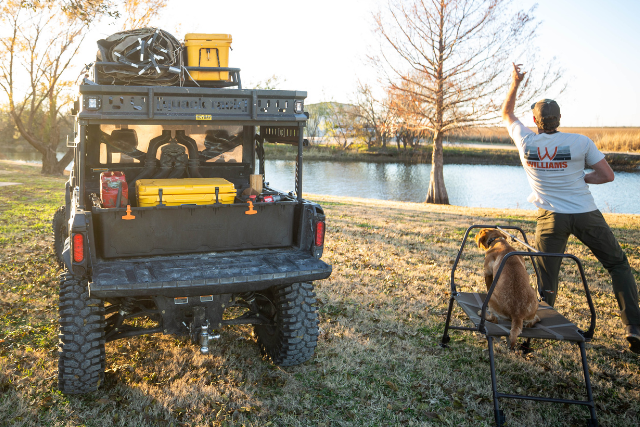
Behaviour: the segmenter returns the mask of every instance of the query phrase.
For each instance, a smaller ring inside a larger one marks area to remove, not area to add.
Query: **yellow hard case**
[[[219,203],[232,204],[236,195],[234,184],[222,178],[187,178],[185,179],[141,179],[136,182],[136,191],[139,206],[156,206],[159,202],[159,189],[162,188],[163,192],[163,203],[169,206],[173,206],[185,204],[211,204],[215,203],[215,189],[218,188],[219,192]]]
[[[229,52],[233,37],[229,34],[201,34],[191,33],[185,35],[185,45],[187,52],[187,65],[191,67],[228,67],[229,59]],[[229,72],[197,71],[190,71],[191,78],[197,81],[225,81],[229,79]]]
[[[205,205],[214,204],[216,200],[215,194],[200,194],[178,195],[163,195],[162,201],[164,205],[171,206],[176,206],[188,204]],[[139,196],[138,199],[139,206],[143,207],[148,206],[157,206],[159,203],[159,197],[157,194],[152,196]],[[232,204],[235,198],[235,194],[221,194],[218,198],[219,202],[223,204]]]

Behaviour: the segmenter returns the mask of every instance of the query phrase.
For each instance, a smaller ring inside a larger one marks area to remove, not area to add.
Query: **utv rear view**
[[[332,268],[321,260],[324,245],[325,217],[320,205],[302,199],[302,175],[303,129],[308,117],[304,112],[305,91],[243,90],[238,77],[234,88],[162,86],[133,86],[98,84],[86,79],[80,87],[75,113],[74,166],[66,188],[66,201],[53,218],[57,254],[65,269],[60,282],[60,322],[59,389],[68,394],[95,391],[105,377],[105,342],[139,335],[158,333],[190,336],[204,354],[211,352],[210,344],[226,325],[252,324],[262,353],[281,366],[300,364],[312,358],[319,335],[313,281],[328,278]],[[291,177],[296,191],[286,193],[270,187],[265,180],[264,142],[284,143],[297,146],[296,175]],[[226,72],[237,75],[237,70],[224,68]]]

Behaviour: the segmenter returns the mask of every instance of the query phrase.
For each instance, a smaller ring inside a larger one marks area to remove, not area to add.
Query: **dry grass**
[[[640,152],[640,128],[636,127],[562,127],[558,130],[568,133],[576,133],[584,135],[593,140],[598,148],[603,151],[622,152]],[[505,128],[501,127],[499,128],[484,128],[470,129],[458,135],[451,135],[447,138],[451,141],[459,140],[487,142],[492,143],[512,143]]]
[[[518,224],[531,234],[536,224],[532,211],[478,209],[312,196],[323,204],[328,217],[325,259],[335,270],[330,279],[317,283],[321,334],[315,358],[301,366],[280,369],[261,359],[249,327],[228,328],[210,357],[200,356],[197,345],[169,336],[139,337],[107,344],[107,380],[98,392],[84,396],[64,396],[56,391],[56,353],[57,289],[49,229],[44,221],[62,200],[61,181],[41,178],[35,169],[0,163],[0,181],[25,182],[22,186],[0,187],[0,297],[0,425],[175,426],[365,426],[415,425],[486,426],[494,423],[486,342],[470,333],[453,333],[449,350],[438,347],[448,299],[450,266],[467,225],[475,223]],[[607,274],[584,247],[572,239],[567,250],[583,259],[599,316],[595,339],[587,346],[600,425],[627,426],[636,424],[640,414],[640,356],[628,352]],[[583,398],[577,348],[564,343],[540,342],[529,357],[507,351],[504,345],[497,345],[498,373],[502,392],[546,393],[559,397]],[[503,406],[509,425],[581,426],[589,413],[585,408],[507,400]],[[637,273],[640,269],[640,217],[631,215],[606,215]],[[586,321],[586,308],[575,271],[565,269],[558,309],[581,325]],[[465,289],[482,289],[482,253],[470,246],[457,275]]]

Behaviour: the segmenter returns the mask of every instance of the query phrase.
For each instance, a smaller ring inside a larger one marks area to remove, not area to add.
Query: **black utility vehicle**
[[[286,366],[299,364],[311,358],[317,343],[318,327],[313,281],[329,277],[332,268],[321,260],[324,242],[325,216],[320,205],[302,199],[303,128],[308,118],[303,109],[306,92],[274,90],[242,90],[238,70],[225,68],[231,75],[229,87],[130,86],[94,83],[86,78],[80,86],[75,108],[74,166],[66,188],[66,204],[57,211],[53,221],[57,254],[64,269],[60,284],[59,388],[64,394],[84,393],[96,390],[104,378],[106,342],[138,335],[158,333],[189,335],[205,354],[211,342],[225,325],[252,324],[260,348],[275,364]],[[157,205],[139,207],[136,196],[136,180],[156,178],[222,178],[234,185],[232,202],[220,203],[217,188],[210,205],[164,203],[161,189]],[[264,180],[265,157],[263,143],[268,142],[296,145],[298,154],[291,192],[285,193],[272,188]],[[126,184],[119,186],[116,207],[106,207],[101,195],[101,174],[117,171],[126,177]],[[250,183],[257,177],[263,185],[258,195]]]

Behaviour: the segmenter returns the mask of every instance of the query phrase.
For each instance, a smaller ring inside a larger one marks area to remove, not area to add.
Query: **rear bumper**
[[[332,267],[308,253],[293,249],[270,249],[216,253],[206,253],[172,256],[164,256],[124,259],[104,260],[94,265],[92,280],[89,285],[91,296],[101,298],[132,296],[157,296],[176,297],[234,293],[265,290],[271,286],[324,279],[330,276]]]

